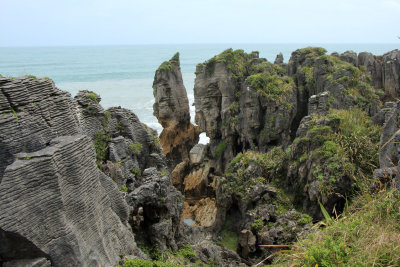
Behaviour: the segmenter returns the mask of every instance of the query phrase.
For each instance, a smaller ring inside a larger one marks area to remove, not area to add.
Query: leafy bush
[[[93,92],[89,92],[91,93],[86,93],[86,95],[85,96],[90,99],[97,104],[100,98],[100,96]]]
[[[264,226],[264,222],[260,219],[257,219],[253,222],[252,227],[253,228],[255,232],[259,232]]]
[[[100,160],[104,161],[107,155],[107,151],[108,145],[111,140],[111,136],[110,135],[103,132],[98,132],[96,135],[95,141],[94,144],[97,159]]]
[[[133,145],[131,144],[128,146],[132,153],[136,155],[139,155],[141,152],[142,148],[142,144],[139,142],[134,143]]]
[[[119,187],[119,190],[123,192],[127,192],[128,190],[128,188],[124,185],[123,185]]]

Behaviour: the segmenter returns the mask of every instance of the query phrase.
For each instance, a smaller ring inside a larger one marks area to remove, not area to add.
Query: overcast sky
[[[141,1],[131,0],[0,0],[1,11],[0,20],[1,29],[0,36],[0,46],[46,46],[69,45],[169,44],[198,43],[396,43],[400,41],[397,37],[400,33],[400,0],[223,0],[145,0]]]

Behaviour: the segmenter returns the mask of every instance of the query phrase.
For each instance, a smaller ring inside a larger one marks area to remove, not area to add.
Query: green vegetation
[[[96,114],[96,110],[93,106],[89,104],[85,109],[85,112],[90,115],[94,115]]]
[[[139,142],[135,142],[137,143],[132,144],[131,143],[128,147],[134,155],[139,155],[141,153],[143,145],[142,147],[142,144]]]
[[[106,160],[107,152],[108,145],[111,140],[111,136],[110,135],[103,132],[98,132],[95,140],[94,145],[96,153],[97,160],[102,161]]]
[[[228,179],[226,185],[228,186],[228,190],[246,199],[246,193],[250,187],[254,186],[260,182],[265,183],[269,182],[272,180],[281,180],[284,171],[283,164],[287,157],[286,153],[279,147],[276,147],[266,153],[261,153],[249,151],[243,153],[239,153],[231,162],[227,168],[225,174]],[[246,177],[245,172],[250,164],[254,164],[260,167],[262,177]]]
[[[234,230],[232,226],[232,223],[230,219],[227,219],[220,234],[221,238],[221,240],[217,242],[217,244],[231,250],[236,251],[238,244],[238,236],[236,232]]]
[[[98,104],[100,97],[100,96],[93,92],[89,92],[91,93],[86,93],[86,95],[85,96],[97,104]]]
[[[305,225],[309,223],[312,223],[313,220],[312,217],[307,214],[302,214],[300,219],[298,221],[299,225]]]
[[[33,75],[27,75],[26,77],[28,78],[37,79],[37,77]]]
[[[307,48],[298,49],[293,53],[298,54],[306,57],[307,58],[313,58],[321,56],[326,54],[327,50],[323,48],[319,47],[305,47]]]
[[[308,159],[312,160],[315,164],[312,170],[313,177],[320,181],[320,192],[323,199],[329,194],[334,193],[338,181],[344,178],[353,182],[353,177],[365,177],[372,176],[373,170],[379,166],[378,157],[378,147],[380,136],[381,127],[373,124],[371,120],[364,112],[359,109],[353,109],[349,110],[330,110],[329,114],[325,117],[313,115],[310,127],[305,137],[295,140],[294,143],[297,153],[303,156],[293,160],[290,164],[298,164]],[[353,183],[353,189],[360,188],[359,184]],[[326,122],[328,118],[329,123]]]
[[[24,157],[23,160],[29,160],[33,157]]]
[[[153,138],[153,142],[156,147],[160,147],[160,140],[158,136],[154,135]]]
[[[121,122],[117,122],[116,126],[118,131],[121,133],[124,132],[125,128],[123,124]]]
[[[309,235],[308,237],[297,242],[292,249],[292,253],[286,255],[282,255],[274,261],[276,265],[291,266],[377,266],[400,266],[400,193],[395,189],[388,191],[384,190],[375,195],[371,195],[367,192],[364,192],[354,199],[352,203],[345,211],[340,218],[332,221],[326,228]]]
[[[302,68],[299,71],[298,75],[304,75],[307,89],[315,88],[315,83],[314,70],[317,65],[320,73],[326,73],[324,74],[319,74],[318,78],[325,83],[324,87],[328,88],[340,84],[345,88],[344,94],[354,96],[356,100],[353,104],[358,105],[358,107],[363,108],[379,103],[379,95],[382,95],[382,92],[376,92],[371,85],[371,77],[366,73],[366,69],[362,67],[358,68],[349,63],[342,60],[335,56],[325,54],[326,50],[322,48],[307,47],[309,48],[299,49],[294,52],[305,57]]]
[[[227,146],[227,143],[223,141],[219,143],[216,149],[216,157],[217,159],[221,158],[221,157]]]
[[[128,190],[128,188],[124,185],[123,185],[119,187],[119,190],[123,192],[127,192]]]
[[[264,222],[260,219],[257,219],[253,222],[252,227],[256,233],[260,231],[264,226]]]
[[[132,169],[129,171],[137,177],[139,177],[141,174],[141,170],[139,169]]]
[[[10,106],[10,110],[12,114],[17,121],[19,121],[19,119],[18,115],[14,109]]]
[[[162,252],[154,246],[149,248],[143,245],[139,245],[140,249],[151,257],[151,260],[135,259],[130,260],[122,259],[118,267],[165,267],[192,266],[209,266],[198,260],[195,264],[191,263],[191,259],[192,260],[198,257],[198,256],[193,250],[191,246],[188,244],[182,248],[177,251],[172,251],[168,249],[164,252]]]
[[[169,262],[164,261],[160,261],[156,260],[156,261],[151,260],[137,259],[130,259],[132,260],[127,260],[121,265],[116,266],[119,267],[182,267],[185,265],[180,265]]]
[[[161,72],[176,71],[180,63],[179,58],[179,52],[178,52],[168,61],[163,62],[159,67],[157,70],[157,71]]]
[[[282,103],[285,107],[289,108],[292,106],[284,99],[288,96],[294,91],[295,85],[292,79],[287,76],[282,77],[278,75],[266,72],[262,72],[264,73],[256,74],[252,75],[247,78],[247,81],[251,88],[255,90],[269,99],[275,101]]]
[[[232,78],[243,77],[247,72],[246,65],[251,57],[250,55],[244,52],[245,51],[240,49],[238,50],[234,50],[231,48],[224,51],[220,54],[212,58],[205,63],[207,73],[210,75],[214,72],[216,63],[224,63]]]
[[[169,176],[168,172],[164,170],[162,170],[161,172],[160,170],[160,175],[165,176]]]
[[[192,247],[188,244],[185,247],[179,250],[175,253],[173,254],[179,257],[184,258],[190,260],[199,256],[193,251]]]

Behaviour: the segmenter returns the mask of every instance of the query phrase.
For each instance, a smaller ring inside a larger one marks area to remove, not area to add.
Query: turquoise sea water
[[[260,57],[264,57],[273,62],[279,52],[283,53],[285,61],[289,60],[291,52],[299,48],[310,46],[321,46],[327,49],[329,53],[334,52],[343,52],[347,50],[358,52],[368,51],[376,55],[381,55],[393,49],[400,49],[400,42],[396,44],[234,44],[168,45],[109,46],[81,47],[0,47],[0,73],[4,76],[18,76],[30,74],[41,77],[46,76],[52,78],[60,89],[68,91],[74,96],[80,90],[87,89],[98,93],[102,98],[101,104],[106,108],[113,106],[119,106],[133,110],[137,114],[141,121],[156,129],[160,132],[161,128],[156,119],[152,114],[152,107],[153,101],[152,87],[154,72],[162,62],[171,58],[176,52],[180,52],[181,66],[185,86],[191,103],[193,102],[193,96],[194,74],[196,65],[210,58],[228,48],[243,49],[247,52],[260,51]],[[191,107],[192,119],[194,114],[194,107]]]

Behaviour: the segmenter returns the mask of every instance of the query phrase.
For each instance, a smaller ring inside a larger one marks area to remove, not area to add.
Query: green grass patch
[[[85,96],[97,104],[99,103],[100,96],[93,92],[89,92],[91,93],[86,93],[86,95]]]
[[[180,64],[179,56],[179,52],[178,52],[168,61],[166,61],[161,64],[157,70],[158,71],[163,72],[176,71]]]
[[[294,244],[291,254],[281,256],[275,260],[275,265],[284,266],[318,266],[322,267],[339,266],[400,266],[400,197],[399,192],[395,189],[388,191],[384,190],[372,196],[365,192],[354,199],[352,203],[345,211],[339,219],[333,221],[324,229],[311,234],[306,238],[301,240]]]

